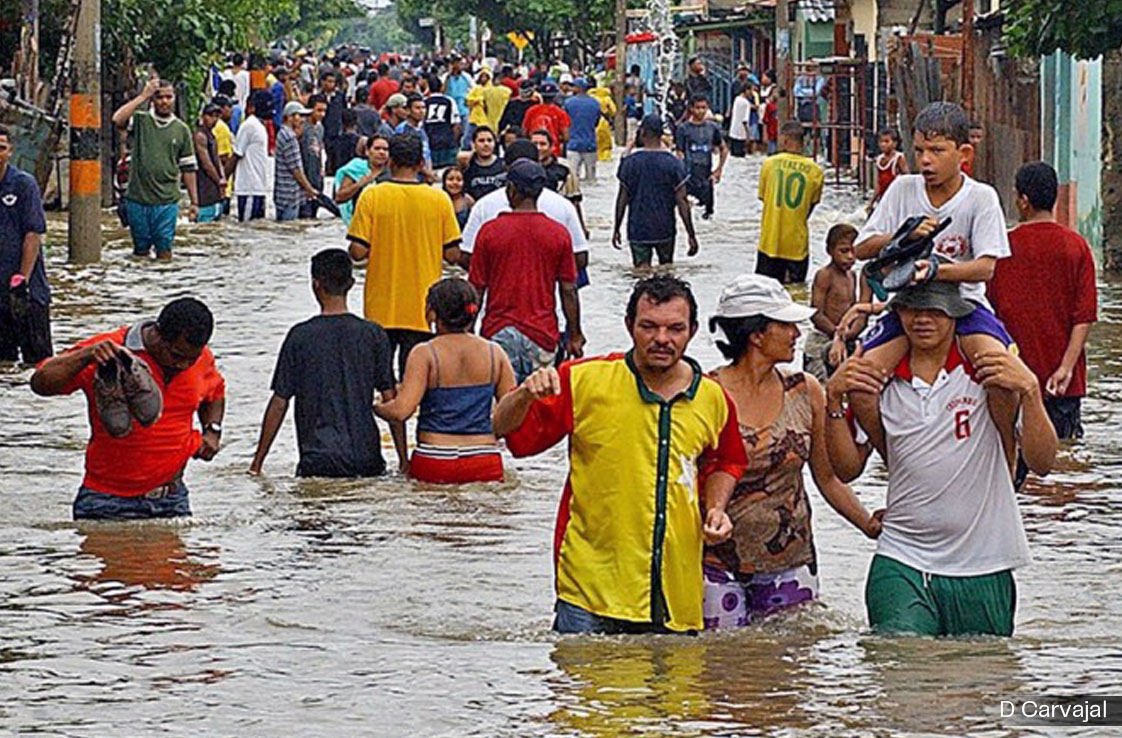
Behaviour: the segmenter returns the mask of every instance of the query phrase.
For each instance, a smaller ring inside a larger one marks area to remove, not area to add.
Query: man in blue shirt
[[[45,216],[37,183],[32,176],[9,163],[14,147],[14,139],[9,129],[0,125],[0,361],[16,361],[22,353],[23,362],[35,364],[52,355],[49,312],[50,292],[46,276],[42,251],[42,238],[46,231]]]
[[[413,93],[408,96],[406,105],[407,117],[397,125],[394,132],[398,134],[409,133],[414,135],[421,139],[424,164],[423,175],[430,184],[435,181],[432,163],[432,153],[429,138],[424,127],[424,121],[426,113],[426,106],[424,98],[418,93]]]
[[[588,95],[588,83],[583,77],[574,81],[573,85],[577,94],[566,101],[563,107],[571,119],[570,136],[567,145],[567,157],[574,173],[580,175],[583,168],[583,180],[588,183],[596,180],[597,148],[596,130],[601,118],[601,107],[599,101]]]
[[[463,68],[463,60],[459,57],[454,57],[451,62],[451,68],[444,82],[444,93],[455,101],[462,120],[467,121],[470,113],[466,100],[467,94],[474,85],[472,78]],[[461,147],[465,150],[470,150],[470,127],[464,124],[464,139],[461,143]]]

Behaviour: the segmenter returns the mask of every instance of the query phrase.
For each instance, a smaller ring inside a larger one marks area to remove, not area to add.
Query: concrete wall
[[[1098,261],[1102,264],[1102,201],[1100,188],[1102,169],[1102,60],[1080,61],[1060,52],[1043,59],[1041,63],[1042,157],[1056,168],[1060,184],[1060,196],[1057,206],[1057,218],[1062,222],[1079,230],[1090,243]]]

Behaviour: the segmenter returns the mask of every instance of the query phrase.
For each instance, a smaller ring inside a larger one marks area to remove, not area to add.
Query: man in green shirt
[[[126,103],[113,114],[112,121],[117,128],[128,131],[128,147],[131,154],[129,183],[126,195],[126,208],[135,256],[148,256],[154,245],[158,259],[170,260],[179,208],[179,180],[181,172],[190,200],[189,218],[193,221],[197,218],[198,206],[196,183],[197,162],[191,132],[188,126],[174,115],[175,92],[172,83],[152,76],[139,95]],[[139,110],[148,101],[152,102],[151,111]]]

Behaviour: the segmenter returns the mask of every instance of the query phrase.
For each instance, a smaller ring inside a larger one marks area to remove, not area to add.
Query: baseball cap
[[[904,307],[925,310],[938,310],[953,318],[962,318],[974,311],[974,306],[963,297],[956,283],[933,281],[927,283],[900,290],[888,305],[893,309]]]
[[[507,169],[507,181],[523,192],[539,191],[546,184],[547,178],[545,170],[538,162],[526,158],[522,158],[513,162]]]
[[[540,86],[539,91],[543,97],[548,98],[557,96],[559,93],[559,89],[556,83],[547,80]]]
[[[582,77],[576,79],[573,84],[576,87],[583,91],[589,89],[589,83],[587,79]]]
[[[221,107],[213,102],[210,102],[205,105],[202,111],[202,115],[208,115],[217,114],[221,112]]]
[[[718,303],[715,318],[747,318],[761,315],[775,321],[786,323],[797,323],[809,319],[818,311],[814,308],[795,303],[789,294],[777,280],[763,275],[745,274],[736,278],[722,290]]]
[[[307,115],[313,112],[298,101],[292,101],[287,103],[283,109],[282,117],[288,117],[294,115]]]
[[[387,100],[386,107],[390,109],[400,107],[404,107],[408,101],[405,95],[401,93],[393,93]]]
[[[571,84],[575,81],[572,75],[568,73],[560,75],[559,82],[561,84],[567,83]]]

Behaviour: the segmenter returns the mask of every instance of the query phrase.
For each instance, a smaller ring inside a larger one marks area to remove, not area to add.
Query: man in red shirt
[[[553,142],[553,152],[556,157],[562,157],[563,145],[568,141],[571,122],[569,115],[560,107],[554,103],[559,92],[557,85],[552,82],[546,81],[538,88],[543,102],[532,106],[526,111],[522,123],[523,131],[530,132],[542,129],[549,131]]]
[[[188,493],[182,474],[190,457],[210,461],[218,451],[225,405],[225,385],[207,345],[213,330],[213,318],[207,306],[193,298],[180,298],[166,305],[156,320],[137,323],[81,341],[73,350],[42,362],[31,378],[31,390],[42,396],[66,395],[82,389],[88,400],[91,435],[86,452],[86,473],[73,507],[74,519],[127,519],[190,516]],[[122,346],[146,363],[162,396],[163,414],[147,428],[136,423],[128,434],[117,439],[109,434],[95,405],[94,380],[99,368],[116,362]],[[193,417],[197,413],[203,432],[194,429]]]
[[[567,351],[570,356],[580,358],[585,340],[580,329],[579,299],[576,286],[577,274],[571,239],[566,228],[537,210],[537,200],[548,179],[541,164],[522,158],[511,165],[507,173],[506,193],[513,212],[503,213],[483,226],[476,237],[468,279],[477,289],[486,307],[481,334],[499,344],[509,356],[519,383],[538,369],[553,365],[559,333],[556,315],[555,286],[559,285],[562,305],[567,325]]]
[[[1016,203],[1021,223],[1009,233],[1011,258],[999,259],[987,293],[996,313],[1016,342],[1022,358],[1036,376],[1045,392],[1045,406],[1060,439],[1072,439],[1082,437],[1081,400],[1086,391],[1085,346],[1091,324],[1097,321],[1097,295],[1094,260],[1089,246],[1080,234],[1055,222],[1053,213],[1058,191],[1057,174],[1049,164],[1037,162],[1024,165],[1015,176]],[[1018,468],[1018,487],[1024,477],[1023,463]]]
[[[399,85],[393,78],[389,76],[389,66],[383,62],[378,65],[377,70],[378,78],[370,85],[367,102],[372,107],[379,110],[383,108],[391,95],[399,91]]]

